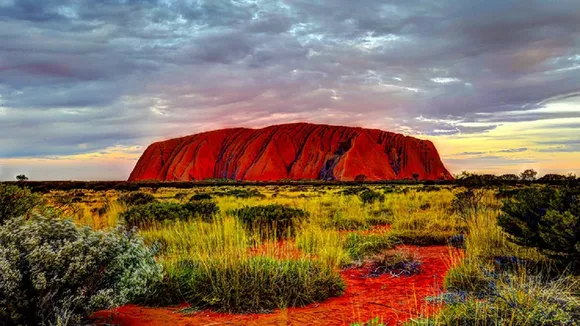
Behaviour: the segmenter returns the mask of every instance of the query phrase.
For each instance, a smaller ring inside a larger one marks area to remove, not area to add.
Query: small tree
[[[417,181],[419,178],[419,173],[415,173],[417,172],[413,173],[412,172],[412,176],[413,180]]]
[[[29,179],[26,175],[22,174],[16,176],[17,181],[19,181],[20,182],[29,180]]]
[[[532,169],[527,169],[520,174],[520,179],[523,181],[535,181],[537,176],[538,172]]]
[[[576,272],[580,272],[580,187],[565,186],[560,189],[554,189],[549,187],[524,189],[515,194],[514,199],[504,199],[503,214],[498,217],[498,224],[503,230],[511,235],[511,241],[521,245],[537,248],[545,254],[563,265],[571,265]]]

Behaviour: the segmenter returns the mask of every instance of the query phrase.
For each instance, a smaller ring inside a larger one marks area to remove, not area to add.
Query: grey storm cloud
[[[481,133],[494,129],[503,122],[579,117],[577,112],[534,112],[552,98],[562,98],[580,92],[580,12],[577,0],[543,1],[506,1],[412,0],[389,4],[379,0],[265,1],[193,0],[0,0],[0,158],[71,154],[95,151],[120,144],[143,145],[160,138],[192,133],[218,127],[241,125],[253,126],[301,120],[342,124],[361,124],[396,131],[413,130],[417,134],[442,135]],[[449,121],[480,122],[483,126],[463,126]]]

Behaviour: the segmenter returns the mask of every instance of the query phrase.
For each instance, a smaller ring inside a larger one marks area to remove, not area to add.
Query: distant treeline
[[[546,174],[539,178],[536,177],[538,173],[532,169],[528,169],[518,175],[514,174],[492,175],[494,174],[477,174],[464,171],[455,177],[457,178],[451,183],[467,186],[497,186],[508,185],[531,184],[544,184],[551,185],[574,184],[580,184],[580,179],[573,174],[564,175],[556,174]]]
[[[454,180],[429,181],[415,180],[352,181],[297,180],[263,181],[240,181],[224,179],[185,182],[177,181],[141,181],[137,182],[121,181],[24,181],[4,182],[2,183],[20,185],[28,188],[35,192],[48,192],[52,190],[66,191],[80,189],[100,191],[112,190],[125,191],[135,191],[141,188],[150,188],[154,189],[171,187],[184,189],[200,187],[221,186],[279,186],[298,185],[319,187],[334,186],[379,185],[452,185],[473,187],[490,186],[510,186],[536,184],[558,185],[565,184],[580,184],[580,179],[573,175],[546,174],[540,178],[535,178],[534,170],[523,172],[520,176],[513,174],[509,174],[497,176],[490,174],[478,174],[463,172]]]
[[[35,192],[47,192],[53,190],[60,190],[64,191],[80,189],[100,191],[110,190],[129,191],[135,191],[141,188],[150,188],[154,189],[170,187],[184,189],[201,187],[222,186],[290,186],[294,185],[313,186],[338,186],[361,185],[410,185],[414,184],[419,185],[450,185],[455,183],[455,181],[424,181],[402,180],[366,181],[334,181],[310,180],[252,181],[221,180],[205,180],[201,181],[139,181],[135,182],[123,181],[16,181],[0,182],[6,184],[20,185],[30,189]]]

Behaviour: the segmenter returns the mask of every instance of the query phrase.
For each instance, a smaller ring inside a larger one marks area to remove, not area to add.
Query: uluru
[[[227,179],[251,181],[298,180],[331,180],[350,181],[361,178],[374,181],[383,180],[397,180],[417,178],[421,180],[448,180],[453,178],[441,161],[437,150],[432,142],[396,133],[374,129],[303,123],[294,123],[266,127],[261,129],[235,128],[216,130],[158,142],[149,145],[138,161],[128,181],[156,180],[167,181],[186,181],[212,179]]]

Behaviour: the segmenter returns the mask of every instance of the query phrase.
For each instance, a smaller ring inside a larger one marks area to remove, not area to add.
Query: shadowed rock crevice
[[[339,144],[338,148],[335,152],[334,155],[329,158],[324,165],[323,169],[320,171],[318,179],[323,180],[330,181],[337,180],[334,175],[334,171],[340,160],[342,156],[348,152],[352,146],[352,139],[348,139],[343,141]]]

